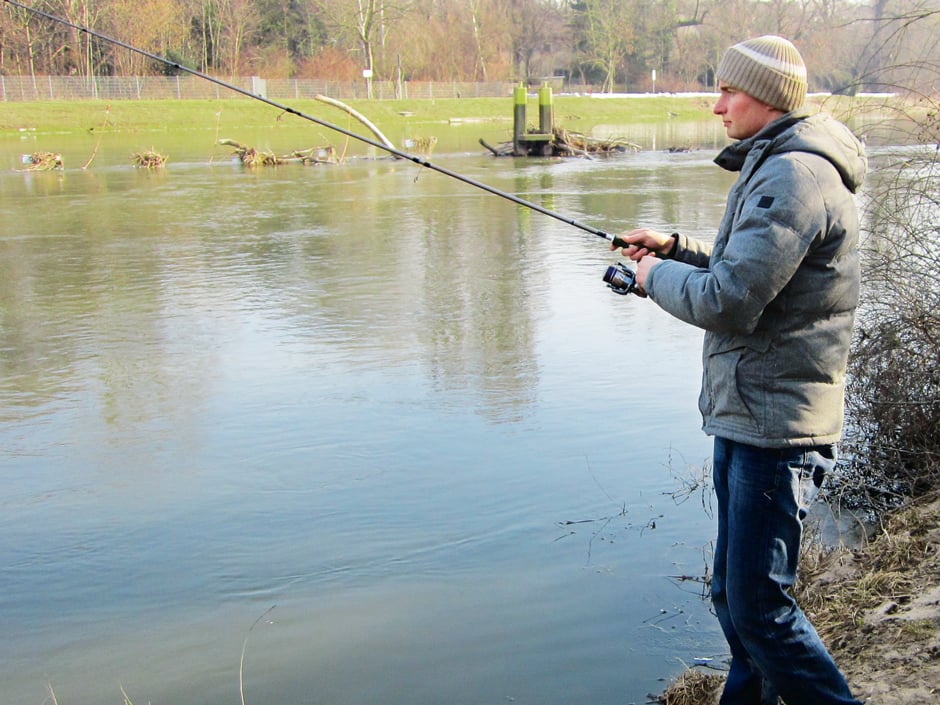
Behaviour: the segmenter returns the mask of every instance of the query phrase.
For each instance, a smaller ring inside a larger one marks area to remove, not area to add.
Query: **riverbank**
[[[219,141],[224,138],[272,155],[288,155],[308,151],[338,155],[338,159],[376,156],[370,140],[391,145],[395,149],[426,156],[494,151],[510,143],[514,127],[514,108],[511,98],[474,98],[387,100],[354,100],[337,104],[302,98],[280,108],[241,96],[228,99],[10,102],[0,112],[0,159],[5,155],[9,168],[19,170],[24,154],[61,155],[66,168],[89,164],[101,146],[122,145],[121,151],[136,155],[146,150],[162,156],[171,155],[171,162],[199,160],[208,148],[210,161],[220,158]],[[557,95],[553,103],[553,124],[576,146],[591,140],[620,142],[638,151],[654,150],[689,151],[701,148],[716,149],[727,143],[719,122],[711,112],[716,96],[705,93],[641,95]],[[872,146],[910,144],[914,132],[908,122],[915,108],[891,96],[845,97],[813,94],[808,100],[809,109],[824,110],[849,123]],[[530,94],[526,112],[526,127],[531,131],[539,121],[538,99]]]
[[[258,128],[303,119],[260,101],[235,97],[218,100],[156,100],[8,102],[0,114],[0,133],[36,132],[78,133],[87,131],[154,132],[215,128],[221,123],[228,128]],[[709,116],[717,95],[694,93],[601,96],[555,95],[553,102],[555,123],[577,131],[581,125],[611,122],[646,123],[696,121]],[[475,98],[408,100],[351,100],[345,102],[384,130],[406,125],[441,125],[456,122],[512,121],[513,99],[507,98]],[[861,106],[879,110],[891,97],[849,98],[820,95],[809,97],[810,105],[839,114],[847,114]],[[291,109],[324,120],[346,124],[347,115],[318,100],[299,99],[288,104]],[[527,108],[530,123],[538,121],[538,101],[530,95]]]
[[[221,120],[229,127],[257,128],[299,119],[262,102],[245,98],[230,98],[219,100],[87,101],[54,101],[30,103],[5,103],[0,116],[0,132],[34,131],[38,132],[98,130],[125,131],[168,131],[215,127]],[[688,96],[653,95],[641,98],[618,97],[600,100],[585,96],[556,96],[554,102],[555,121],[567,124],[589,119],[596,122],[628,119],[632,122],[652,122],[662,120],[701,119],[704,110],[707,115],[712,101],[706,96],[697,94]],[[453,121],[476,121],[511,120],[513,116],[512,98],[488,98],[425,100],[353,100],[344,102],[380,126],[446,124]],[[325,120],[345,123],[345,113],[320,101],[300,99],[289,103],[292,109]],[[538,115],[536,98],[529,98],[528,114],[537,121]]]
[[[809,552],[801,565],[801,583],[797,589],[797,599],[812,620],[848,680],[856,697],[873,705],[923,705],[940,699],[940,497],[933,495],[885,518],[868,543],[860,548]],[[657,701],[665,705],[716,705],[724,678],[695,669],[683,673]]]

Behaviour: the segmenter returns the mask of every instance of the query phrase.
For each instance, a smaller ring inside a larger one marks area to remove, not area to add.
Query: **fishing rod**
[[[87,35],[120,47],[232,91],[267,104],[280,110],[334,131],[391,154],[396,157],[416,164],[548,216],[609,241],[616,247],[624,247],[630,244],[618,237],[517,196],[451,170],[434,164],[427,160],[407,153],[324,120],[304,113],[280,103],[176,62],[39,9],[27,6],[15,0],[2,0],[7,4],[71,28]]]

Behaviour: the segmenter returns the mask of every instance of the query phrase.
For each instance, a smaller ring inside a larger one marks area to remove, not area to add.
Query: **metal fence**
[[[46,101],[51,100],[125,100],[214,99],[239,97],[238,93],[193,75],[124,77],[36,76],[0,76],[0,102]],[[368,88],[365,81],[330,81],[307,79],[265,79],[257,77],[236,77],[223,79],[242,90],[274,100],[304,99],[322,95],[341,100],[368,98]],[[404,99],[430,99],[496,97],[511,97],[514,84],[510,82],[476,82],[372,81],[372,98],[381,100]]]

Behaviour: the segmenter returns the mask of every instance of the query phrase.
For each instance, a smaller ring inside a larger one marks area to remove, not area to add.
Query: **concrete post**
[[[526,147],[520,139],[526,132],[526,107],[527,93],[525,85],[521,83],[514,88],[513,95],[514,102],[513,143],[513,151],[516,156],[524,156],[526,153]]]
[[[553,130],[553,97],[551,85],[547,82],[544,82],[539,91],[539,132],[543,134],[552,134]]]

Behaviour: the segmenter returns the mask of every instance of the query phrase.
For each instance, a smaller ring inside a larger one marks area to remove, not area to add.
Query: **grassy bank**
[[[0,112],[0,137],[20,135],[76,135],[101,134],[148,135],[214,130],[218,135],[235,136],[242,131],[308,125],[308,121],[262,102],[241,96],[218,100],[161,100],[6,102]],[[691,123],[715,119],[710,113],[716,97],[708,94],[660,95],[604,97],[555,95],[553,107],[555,126],[590,135],[596,125],[636,125],[665,123]],[[432,135],[436,126],[469,123],[499,126],[500,134],[510,135],[514,111],[511,97],[408,100],[353,100],[345,102],[387,135]],[[810,96],[809,107],[826,110],[861,130],[865,124],[881,124],[900,113],[894,99]],[[360,124],[341,109],[313,99],[283,101],[290,109],[356,132],[364,132]],[[530,128],[539,122],[538,100],[531,95],[527,105],[527,121]]]
[[[5,103],[0,116],[0,132],[17,132],[24,131],[69,133],[103,129],[134,132],[214,128],[220,121],[230,128],[248,128],[268,126],[277,121],[298,119],[264,103],[246,98],[233,98],[222,100],[112,101],[61,101],[26,103]],[[708,115],[713,101],[706,96],[650,96],[611,98],[595,98],[576,96],[555,96],[554,111],[556,122],[577,127],[577,122],[655,122],[665,120],[696,120]],[[446,123],[454,120],[475,121],[512,121],[513,102],[508,98],[379,101],[357,100],[346,103],[383,129],[389,129],[406,124],[414,125]],[[341,110],[314,100],[297,100],[284,103],[293,109],[320,119],[344,125],[348,118]],[[538,121],[538,103],[531,97],[527,109],[528,119],[531,124]]]

